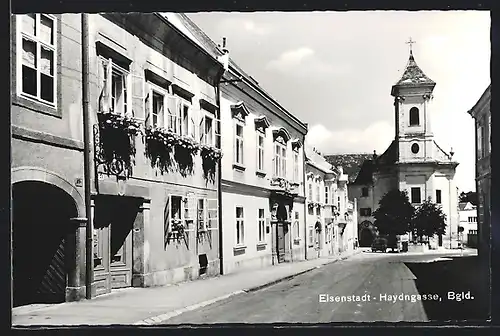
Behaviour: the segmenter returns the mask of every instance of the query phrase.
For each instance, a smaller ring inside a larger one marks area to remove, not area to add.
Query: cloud
[[[325,76],[327,75],[344,73],[350,70],[350,66],[335,66],[325,62],[318,57],[313,49],[306,47],[299,47],[299,48],[283,52],[277,59],[272,60],[267,64],[266,69],[276,71],[287,74],[302,77],[306,76],[311,77]]]
[[[243,22],[243,26],[245,29],[245,30],[258,35],[267,35],[270,31],[269,27],[268,27],[261,25],[260,26],[255,23],[256,22],[249,20],[247,20]]]
[[[389,123],[380,121],[370,125],[364,129],[358,129],[328,130],[323,124],[316,124],[309,129],[306,139],[309,145],[316,147],[323,153],[327,154],[344,153],[372,153],[375,149],[380,154],[387,149],[393,139],[394,129]]]

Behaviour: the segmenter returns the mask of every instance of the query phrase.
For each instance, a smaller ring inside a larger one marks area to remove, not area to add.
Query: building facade
[[[85,226],[81,227],[78,218],[85,218],[84,191],[82,112],[81,71],[79,65],[81,60],[79,16],[70,14],[52,15],[38,14],[12,15],[11,82],[12,159],[11,164],[13,212],[12,228],[13,232],[13,306],[42,302],[60,302],[85,296],[85,274],[80,272],[85,252],[80,243],[85,237]]]
[[[311,259],[324,256],[337,255],[344,252],[353,250],[357,239],[356,201],[349,201],[347,187],[348,177],[343,171],[343,167],[332,167],[320,153],[306,144],[305,148],[306,164],[306,192],[307,214],[306,220],[307,232],[307,259]]]
[[[459,229],[460,233],[459,237],[462,244],[473,248],[477,247],[477,207],[473,205],[469,202],[460,202],[459,207],[460,227],[463,229]]]
[[[13,18],[12,91],[13,150],[12,179],[14,190],[14,282],[16,305],[37,302],[57,302],[77,300],[85,296],[87,285],[91,287],[92,296],[108,293],[114,288],[155,286],[220,274],[218,162],[220,158],[220,141],[218,85],[224,70],[221,54],[205,49],[188,30],[179,14],[113,14],[20,15]],[[83,181],[83,107],[89,108],[92,133],[91,194],[91,218],[93,229],[93,260],[86,260],[85,211]],[[33,270],[33,247],[39,245],[39,267]],[[51,219],[51,225],[40,226],[37,222],[44,216]],[[82,86],[88,88],[89,102],[82,99]],[[86,282],[87,268],[91,270],[91,285]],[[82,19],[86,15],[86,30],[82,31]],[[85,63],[81,57],[84,50],[89,56]],[[82,36],[88,36],[88,44],[83,44]]]
[[[475,119],[476,139],[476,188],[479,200],[477,208],[478,251],[483,260],[489,265],[490,259],[491,215],[491,165],[490,161],[491,153],[491,111],[490,107],[491,95],[491,83],[478,101],[468,113]]]
[[[446,233],[438,239],[437,245],[449,248],[454,246],[458,239],[458,194],[454,178],[458,163],[453,160],[453,150],[448,153],[441,149],[434,139],[434,134],[432,130],[432,115],[431,110],[432,94],[436,83],[426,76],[416,63],[412,51],[401,79],[392,88],[391,94],[394,98],[395,124],[395,138],[385,152],[378,157],[374,152],[373,159],[363,161],[362,167],[355,180],[349,187],[349,194],[352,199],[358,199],[358,209],[360,246],[370,246],[374,236],[377,234],[372,213],[376,209],[381,198],[391,189],[407,190],[411,204],[417,207],[427,198],[440,205],[446,217]]]
[[[303,143],[308,127],[287,111],[259,86],[257,82],[230,60],[229,69],[225,74],[221,86],[221,114],[222,136],[222,183],[223,253],[224,273],[236,272],[243,269],[258,268],[280,263],[304,259],[305,228],[304,165]]]

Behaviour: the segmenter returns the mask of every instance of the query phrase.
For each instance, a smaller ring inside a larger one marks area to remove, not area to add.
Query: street
[[[450,255],[436,254],[400,254],[364,252],[346,260],[327,265],[289,280],[261,290],[236,296],[193,311],[185,313],[167,320],[162,324],[256,323],[305,323],[399,321],[413,321],[478,319],[486,319],[486,309],[481,309],[486,301],[477,290],[460,284],[451,273],[451,268],[440,265],[451,260]],[[461,301],[452,300],[448,292],[457,293],[471,291],[471,294]],[[457,261],[473,260],[475,257],[460,256],[459,252],[453,254]],[[444,277],[445,272],[449,278]]]

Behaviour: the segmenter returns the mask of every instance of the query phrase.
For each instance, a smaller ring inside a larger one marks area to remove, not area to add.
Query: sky
[[[438,145],[448,152],[453,148],[455,160],[459,162],[455,179],[461,191],[475,190],[475,150],[474,121],[467,111],[472,108],[490,83],[490,13],[486,11],[372,11],[352,12],[259,12],[248,13],[226,12],[194,13],[187,15],[218,44],[226,36],[230,57],[282,105],[302,121],[310,125],[306,141],[324,154],[384,152],[394,137],[394,113],[393,98],[390,94],[392,85],[401,77],[409,57],[409,38],[416,42],[412,47],[415,60],[425,74],[437,83],[431,107],[432,128]]]

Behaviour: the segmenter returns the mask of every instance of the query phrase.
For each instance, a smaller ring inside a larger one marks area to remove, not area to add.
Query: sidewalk
[[[152,288],[130,288],[114,291],[110,294],[100,296],[88,301],[73,302],[41,307],[31,306],[14,308],[12,314],[12,326],[35,326],[40,325],[49,326],[90,325],[135,324],[155,324],[189,310],[193,310],[238,294],[256,290],[301,274],[330,263],[358,254],[361,250],[356,250],[353,254],[327,257],[299,262],[282,264],[261,269],[247,271],[167,286]]]

